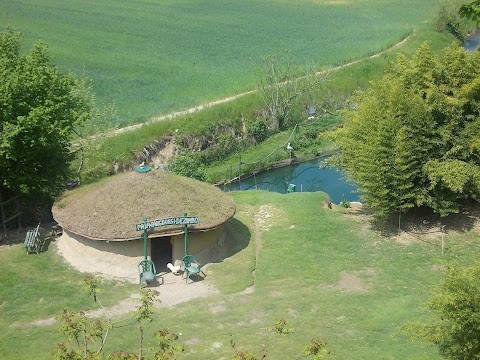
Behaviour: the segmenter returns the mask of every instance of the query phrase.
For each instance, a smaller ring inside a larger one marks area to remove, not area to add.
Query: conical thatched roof
[[[102,240],[123,240],[138,239],[142,232],[136,230],[136,224],[142,223],[145,217],[150,221],[160,219],[183,216],[185,211],[190,216],[198,216],[199,224],[189,225],[189,231],[201,231],[215,228],[232,218],[235,213],[235,205],[228,195],[211,185],[188,178],[157,171],[151,171],[146,173],[129,172],[109,177],[99,182],[65,192],[60,199],[55,202],[52,211],[55,219],[64,229],[88,238]],[[184,225],[166,225],[149,230],[149,235],[165,235],[182,233]]]

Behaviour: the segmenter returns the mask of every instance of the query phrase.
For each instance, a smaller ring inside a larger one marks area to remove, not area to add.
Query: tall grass
[[[5,0],[0,3],[0,28],[10,27],[24,33],[27,46],[40,40],[48,44],[54,61],[62,67],[92,79],[100,103],[115,103],[122,123],[139,122],[156,115],[166,113],[252,89],[255,84],[256,72],[264,55],[284,56],[287,51],[294,62],[300,65],[313,65],[318,68],[340,64],[372,54],[399,41],[402,37],[431,20],[436,0],[365,1],[343,2],[301,0],[297,1],[273,0],[258,1],[254,0],[235,1],[225,0],[139,0],[134,2],[125,0],[72,0],[67,2],[55,0],[25,1]]]

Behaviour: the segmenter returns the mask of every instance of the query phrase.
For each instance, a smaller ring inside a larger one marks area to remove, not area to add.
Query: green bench
[[[202,265],[191,255],[185,255],[182,259],[182,264],[184,269],[184,273],[186,276],[186,281],[187,283],[191,275],[199,275],[201,272],[205,277],[205,273],[201,270]]]
[[[26,253],[29,254],[34,252],[38,254],[41,252],[43,243],[42,236],[41,238],[39,229],[40,225],[39,223],[36,228],[32,230],[27,231],[26,237],[24,243],[26,249]]]
[[[149,260],[143,260],[138,264],[139,271],[140,285],[144,282],[147,284],[156,280],[156,269],[154,264],[153,261]]]

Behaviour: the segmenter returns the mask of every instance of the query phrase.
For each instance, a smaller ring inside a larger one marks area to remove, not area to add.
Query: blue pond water
[[[343,174],[336,170],[331,168],[321,169],[319,167],[325,158],[320,158],[314,160],[289,166],[266,171],[248,178],[242,178],[240,182],[236,181],[230,184],[221,187],[224,191],[247,190],[253,190],[258,189],[282,193],[286,193],[289,184],[296,184],[295,192],[308,192],[323,191],[329,194],[331,200],[335,203],[340,203],[344,197],[347,201],[359,201],[359,196],[356,185],[345,181]]]
[[[480,31],[477,31],[477,32],[469,36],[468,36],[463,45],[464,49],[465,49],[468,51],[473,52],[477,50],[480,46]]]

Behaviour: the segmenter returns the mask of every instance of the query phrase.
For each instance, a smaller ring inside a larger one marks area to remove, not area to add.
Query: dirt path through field
[[[118,134],[137,129],[145,125],[161,121],[173,119],[177,117],[192,114],[207,108],[230,102],[247,95],[257,92],[257,90],[253,90],[207,103],[196,106],[186,110],[174,112],[153,118],[143,123],[129,126],[118,129],[113,133]],[[333,72],[356,64],[366,59],[378,57],[402,46],[415,35],[415,29],[412,33],[396,44],[385,50],[365,58],[360,59],[326,70],[315,73],[316,76],[325,75],[330,72]]]

